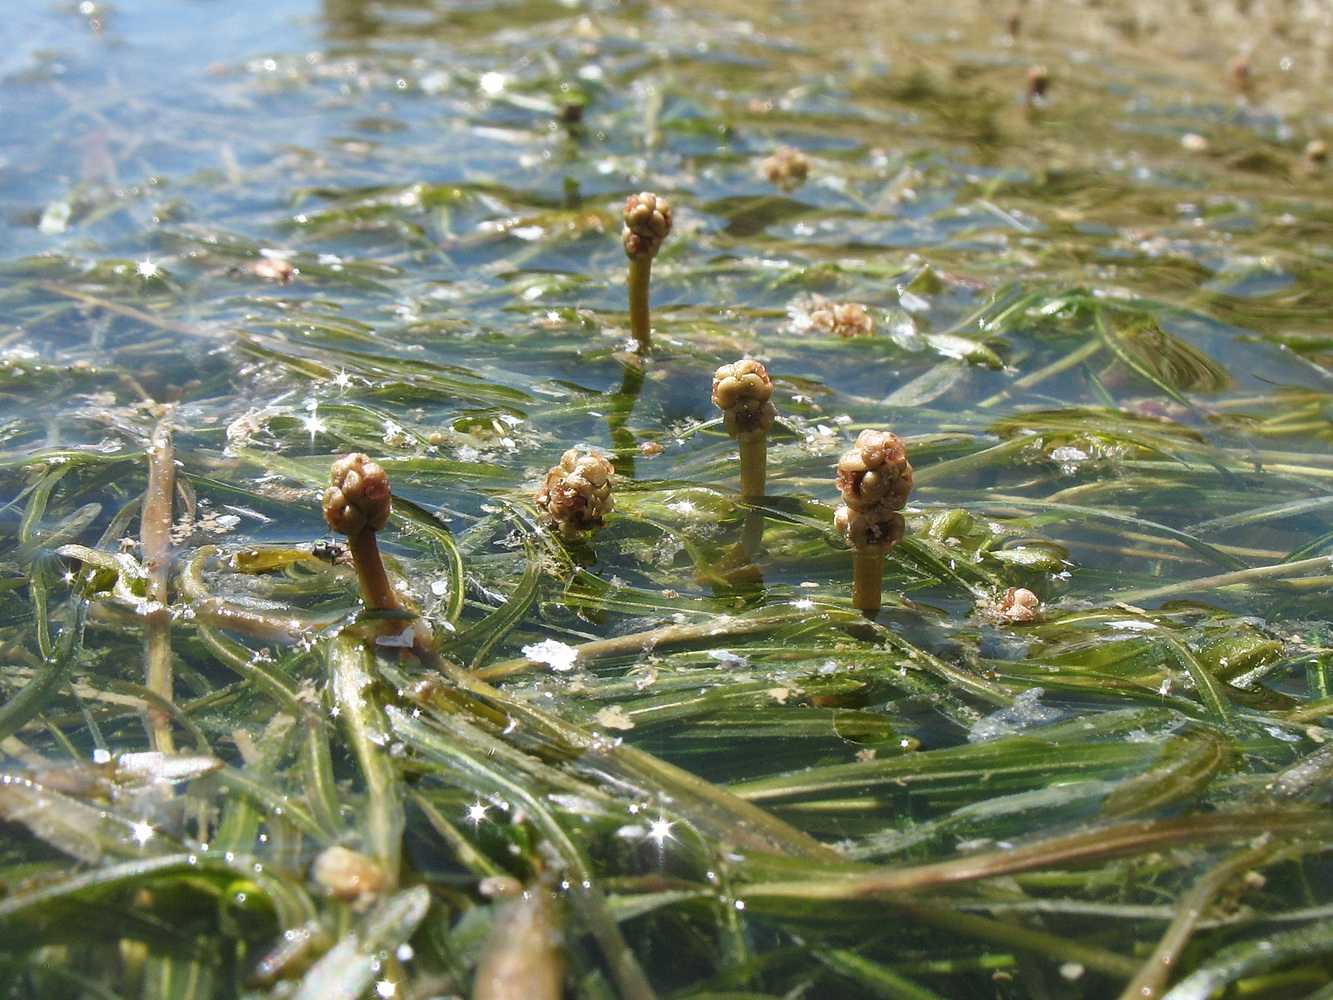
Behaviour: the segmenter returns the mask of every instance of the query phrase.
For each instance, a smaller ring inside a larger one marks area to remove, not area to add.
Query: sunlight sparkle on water
[[[663,845],[666,840],[673,839],[671,835],[672,824],[664,818],[660,817],[651,823],[648,832],[648,836],[657,842],[659,846]]]
[[[140,845],[144,844],[154,836],[154,829],[151,824],[144,821],[140,821],[131,824],[131,835],[136,842]]]

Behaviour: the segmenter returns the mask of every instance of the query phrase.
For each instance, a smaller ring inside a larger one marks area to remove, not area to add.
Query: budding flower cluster
[[[783,146],[761,162],[760,169],[764,177],[771,183],[783,190],[791,190],[801,185],[807,179],[811,165],[808,156],[798,148],[790,146]]]
[[[837,466],[838,475],[836,483],[846,505],[859,509],[882,504],[899,511],[905,504],[913,485],[912,468],[907,459],[904,443],[892,432],[868,429],[861,432],[852,448],[843,455]]]
[[[606,515],[614,508],[610,482],[615,470],[609,461],[595,453],[579,454],[576,448],[564,452],[560,463],[549,471],[544,483],[533,496],[544,521],[554,525],[564,536],[573,537],[602,526]]]
[[[1050,72],[1045,65],[1032,65],[1027,71],[1025,77],[1026,96],[1029,102],[1037,102],[1045,99],[1049,89],[1051,79]]]
[[[842,505],[835,511],[834,524],[837,529],[856,551],[874,554],[887,554],[903,537],[905,530],[905,522],[901,514],[883,505],[857,509]]]
[[[632,259],[653,260],[672,227],[672,209],[668,199],[650,192],[640,192],[629,197],[624,206],[622,240],[627,256]]]
[[[720,366],[713,377],[712,398],[715,405],[723,411],[725,426],[730,435],[741,440],[764,436],[771,428],[775,418],[775,409],[771,401],[774,387],[762,363],[747,359]]]
[[[364,530],[379,531],[386,526],[391,509],[390,485],[384,469],[363,453],[351,453],[335,461],[330,468],[329,485],[323,496],[323,510],[327,523],[332,530],[348,536],[360,535]]]
[[[853,448],[846,452],[838,462],[836,485],[842,494],[843,504],[835,513],[835,525],[858,552],[886,554],[902,538],[905,525],[899,511],[905,504],[913,485],[912,468],[907,459],[904,443],[892,432],[867,429],[861,432]]]
[[[863,304],[852,302],[838,303],[816,293],[795,299],[786,308],[791,319],[790,328],[794,333],[804,333],[814,331],[848,337],[873,335],[875,326],[874,318]]]
[[[1036,620],[1039,616],[1040,600],[1031,590],[1019,587],[1010,587],[1002,596],[997,607],[1000,617],[1008,623],[1028,623]]]

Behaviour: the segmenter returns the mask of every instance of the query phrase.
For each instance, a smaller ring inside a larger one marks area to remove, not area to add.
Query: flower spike
[[[650,345],[651,335],[649,304],[649,287],[652,262],[672,228],[673,214],[669,199],[647,191],[629,196],[625,204],[623,214],[622,242],[629,261],[628,289],[631,331],[639,350],[646,349]]]
[[[775,409],[771,400],[773,385],[763,364],[755,360],[745,359],[718,367],[713,378],[712,399],[715,405],[723,411],[724,425],[731,436],[737,439],[740,449],[741,473],[741,495],[747,497],[761,497],[765,495],[767,435],[775,420]]]
[[[323,511],[330,530],[346,535],[366,606],[378,610],[400,610],[401,604],[391,585],[377,546],[376,532],[386,527],[391,510],[391,490],[385,470],[363,453],[351,453],[334,461],[330,467],[329,484],[323,496]]]
[[[883,559],[904,536],[905,522],[900,512],[913,486],[912,471],[903,442],[891,432],[868,429],[861,432],[853,448],[846,452],[838,462],[836,485],[842,494],[843,504],[835,513],[835,525],[853,549],[853,606],[871,615],[882,606]]]
[[[589,452],[581,456],[576,449],[570,449],[563,454],[560,464],[549,471],[543,484],[533,496],[543,521],[552,525],[568,538],[574,538],[603,526],[605,517],[614,507],[611,483],[615,468],[599,454]]]

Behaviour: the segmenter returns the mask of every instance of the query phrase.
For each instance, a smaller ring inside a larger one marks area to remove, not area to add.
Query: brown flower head
[[[1020,587],[1010,587],[1002,596],[997,606],[997,610],[1001,618],[1010,623],[1025,623],[1035,621],[1039,614],[1040,600],[1031,590]]]
[[[1026,91],[1029,102],[1046,98],[1050,83],[1050,73],[1046,65],[1033,65],[1026,71]]]
[[[624,206],[622,240],[626,253],[630,258],[653,260],[672,227],[672,208],[668,199],[650,192],[640,192],[629,197]]]
[[[846,452],[838,462],[836,483],[846,505],[855,509],[862,509],[881,504],[891,510],[900,510],[905,504],[913,485],[912,468],[907,459],[904,443],[892,432],[867,429],[860,433],[853,448]]]
[[[1251,60],[1243,55],[1238,55],[1230,63],[1228,69],[1228,76],[1233,87],[1243,93],[1249,91],[1253,84],[1253,74]]]
[[[811,164],[807,155],[798,148],[791,146],[783,146],[760,163],[760,170],[766,179],[784,191],[794,189],[804,183],[808,176]]]
[[[843,504],[835,511],[834,525],[857,552],[882,555],[888,553],[903,537],[905,530],[905,521],[901,514],[881,503],[866,508],[858,509]]]
[[[576,448],[564,452],[560,463],[549,471],[544,483],[534,494],[534,500],[544,521],[553,525],[564,535],[572,537],[602,526],[606,515],[614,508],[610,481],[615,471],[609,461],[595,453],[579,454]]]
[[[723,411],[725,426],[731,435],[739,439],[765,435],[775,420],[775,410],[771,400],[773,386],[764,366],[758,361],[745,359],[718,367],[713,378],[713,403]]]
[[[353,903],[356,910],[364,909],[378,897],[388,884],[387,874],[382,866],[374,859],[339,845],[334,845],[324,850],[315,860],[311,869],[311,879],[332,898]]]
[[[793,300],[786,308],[791,319],[790,330],[799,333],[814,331],[848,337],[873,335],[875,326],[874,319],[863,304],[852,302],[838,303],[816,293]]]
[[[1304,150],[1304,160],[1308,169],[1319,169],[1326,165],[1329,158],[1329,148],[1327,142],[1322,139],[1314,139],[1307,144]]]
[[[323,509],[327,523],[332,530],[350,536],[360,534],[363,530],[380,531],[386,526],[391,509],[391,497],[390,486],[384,469],[363,453],[351,453],[336,460],[330,468],[329,485],[323,496]]]

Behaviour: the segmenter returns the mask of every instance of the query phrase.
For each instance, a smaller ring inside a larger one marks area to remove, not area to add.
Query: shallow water
[[[968,843],[1077,832],[1085,821],[1232,815],[1323,800],[1330,539],[1330,173],[1314,144],[1333,129],[1327,84],[1333,17],[1324,4],[1019,4],[817,3],[283,2],[151,0],[37,6],[0,1],[11,44],[0,56],[0,302],[0,457],[7,754],[23,766],[159,745],[141,635],[166,635],[176,672],[177,740],[230,766],[190,786],[200,817],[238,787],[262,820],[162,819],[182,851],[227,834],[273,867],[295,899],[321,836],[386,850],[371,764],[358,735],[301,750],[274,679],[243,672],[276,659],[301,703],[344,709],[322,665],[333,625],[356,613],[354,580],[309,556],[330,458],[366,450],[388,469],[400,514],[380,539],[450,660],[504,680],[505,695],[667,758],[758,803],[857,862],[936,861]],[[533,777],[534,803],[517,806],[497,778],[401,722],[391,745],[437,810],[523,877],[538,878],[535,841],[560,839],[517,813],[549,806],[557,824],[594,823],[592,865],[626,918],[628,944],[662,993],[839,996],[852,982],[886,996],[1116,996],[1198,875],[1222,855],[1143,859],[1144,873],[1045,871],[1004,888],[1009,903],[1099,910],[1103,923],[1064,929],[1029,919],[1023,942],[939,915],[996,905],[997,894],[930,898],[936,936],[899,941],[833,905],[786,889],[746,900],[743,885],[785,884],[781,861],[714,871],[749,821],[633,765]],[[875,625],[849,608],[850,556],[832,528],[834,462],[864,427],[890,427],[907,441],[916,482]],[[777,386],[762,548],[744,553],[735,450],[708,396],[713,369],[743,356],[762,359]],[[396,980],[408,995],[466,991],[475,879],[490,870],[433,845],[422,804],[407,818],[409,867],[431,874],[439,971]],[[592,537],[565,543],[540,526],[530,496],[547,469],[574,445],[615,458],[617,510]],[[676,225],[652,271],[653,347],[636,357],[628,328],[619,214],[626,195],[646,188],[671,197]],[[44,845],[85,860],[135,853],[68,799],[38,795],[77,832],[34,827],[10,805],[9,890],[45,864]],[[1318,869],[1293,862],[1251,907],[1240,941],[1263,941],[1273,920],[1321,929]],[[155,563],[139,513],[154,428],[171,437],[179,482],[170,543]],[[232,995],[256,956],[230,953],[230,930],[200,930],[220,956],[195,995]],[[503,737],[548,766],[565,736],[505,731],[451,737],[484,761]],[[604,996],[612,960],[569,934],[577,996]],[[1322,975],[1294,947],[1283,982],[1245,981],[1254,995],[1305,996]],[[859,304],[874,333],[847,337],[819,325],[822,302]],[[407,940],[422,919],[415,897],[357,927]],[[41,933],[14,949],[14,990],[52,988],[32,971]],[[774,182],[765,161],[787,145],[808,156],[807,178]],[[1005,619],[998,605],[1017,586],[1040,601],[1035,622]],[[256,789],[269,782],[313,818],[280,821]],[[155,565],[172,571],[171,627],[156,625]],[[342,784],[338,803],[310,787],[322,752]],[[657,935],[701,957],[693,972],[653,951]],[[991,785],[986,739],[1021,763]],[[1213,925],[1189,961],[1204,966],[1229,939]],[[334,938],[359,918],[342,903],[319,917]],[[1285,799],[1263,784],[1277,773],[1305,775]],[[1301,832],[1293,856],[1322,851],[1323,829]],[[46,676],[51,689],[29,708],[17,692]],[[799,856],[804,846],[769,831],[768,848]],[[1159,797],[1130,780],[1146,768],[1167,790]],[[1045,66],[1046,93],[1029,96],[1031,68]],[[1120,923],[1120,903],[1156,910]],[[566,673],[567,648],[596,641]],[[667,827],[635,826],[646,807]]]

